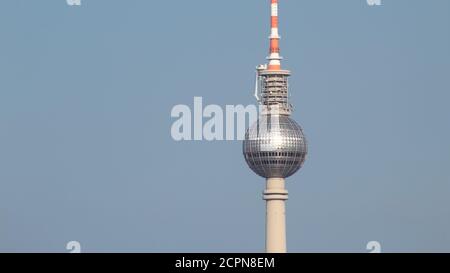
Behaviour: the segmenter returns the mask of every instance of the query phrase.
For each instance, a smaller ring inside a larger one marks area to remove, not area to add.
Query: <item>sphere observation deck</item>
[[[286,115],[269,114],[267,115],[262,115],[258,121],[247,130],[243,144],[243,153],[248,166],[257,174],[265,178],[285,178],[290,176],[297,172],[303,165],[307,154],[307,143],[301,127],[292,119]]]

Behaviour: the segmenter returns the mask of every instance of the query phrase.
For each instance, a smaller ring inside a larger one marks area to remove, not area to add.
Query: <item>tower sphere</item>
[[[307,152],[307,143],[301,127],[292,119],[288,115],[271,114],[266,115],[262,115],[260,119],[247,130],[243,144],[243,153],[248,166],[257,174],[265,178],[285,178],[290,176],[297,172],[302,166],[306,158]]]

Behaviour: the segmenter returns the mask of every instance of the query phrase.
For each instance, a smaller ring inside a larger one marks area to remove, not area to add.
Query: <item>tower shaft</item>
[[[288,198],[288,192],[285,188],[285,178],[268,178],[266,184],[266,189],[263,195],[263,199],[266,200],[266,253],[287,253],[286,240],[286,225],[285,206],[285,202]]]
[[[280,38],[278,28],[278,0],[269,0],[271,5],[270,53],[268,59],[268,64],[259,65],[256,69],[257,74],[255,87],[255,95],[261,107],[260,118],[247,130],[243,146],[243,154],[248,165],[256,174],[267,179],[263,197],[266,203],[266,253],[287,253],[286,236],[286,217],[285,204],[288,197],[288,192],[285,188],[285,178],[292,176],[302,167],[307,155],[307,143],[301,127],[291,118],[292,106],[289,101],[289,88],[288,79],[290,75],[290,71],[281,68],[281,62],[279,42]]]
[[[281,64],[280,47],[279,43],[280,39],[278,27],[278,0],[271,0],[271,21],[270,44],[269,62],[266,70],[259,73],[262,80],[261,102],[267,114],[283,114],[290,115],[290,107],[288,101],[288,78],[290,71],[281,71]],[[283,253],[287,252],[286,241],[286,225],[285,202],[288,198],[288,193],[285,187],[285,178],[268,178],[266,184],[266,189],[262,198],[266,201],[266,253]]]

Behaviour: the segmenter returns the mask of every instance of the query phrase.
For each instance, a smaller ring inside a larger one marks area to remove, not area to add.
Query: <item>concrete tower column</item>
[[[285,178],[268,178],[266,184],[266,190],[264,191],[263,198],[266,202],[266,253],[287,253],[286,240],[286,227],[285,206],[285,202],[288,198],[288,192],[285,188]]]
[[[286,238],[286,219],[285,204],[288,197],[288,192],[285,188],[285,178],[290,177],[302,167],[308,153],[307,142],[302,129],[290,116],[292,111],[292,106],[289,100],[289,93],[288,78],[290,71],[282,69],[279,43],[280,39],[278,25],[278,0],[269,0],[271,5],[271,19],[270,52],[268,64],[258,66],[257,71],[255,94],[262,109],[258,120],[248,129],[242,146],[243,154],[248,165],[259,176],[266,178],[266,188],[263,194],[263,198],[266,202],[266,253],[287,253]]]

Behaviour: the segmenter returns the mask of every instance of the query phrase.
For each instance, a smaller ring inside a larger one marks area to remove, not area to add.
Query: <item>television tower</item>
[[[248,166],[257,174],[266,179],[266,188],[263,194],[263,198],[266,202],[266,253],[287,253],[286,236],[285,202],[288,198],[288,192],[285,188],[285,179],[295,173],[302,167],[307,155],[307,143],[301,128],[290,116],[292,111],[292,106],[289,102],[288,78],[291,71],[281,69],[281,59],[279,45],[280,38],[278,28],[278,0],[271,0],[271,21],[270,50],[267,64],[258,66],[256,70],[256,86],[255,95],[260,105],[261,112],[258,121],[247,130],[243,144],[243,153]]]

